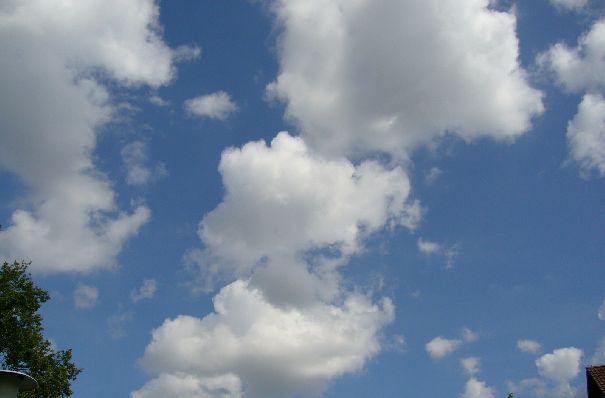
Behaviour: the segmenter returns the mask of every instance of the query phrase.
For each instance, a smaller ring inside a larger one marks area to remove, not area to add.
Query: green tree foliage
[[[71,350],[63,350],[55,351],[50,343],[43,335],[42,318],[38,311],[42,303],[48,301],[50,297],[46,291],[36,286],[27,270],[28,263],[3,263],[0,273],[0,368],[28,373],[39,382],[39,388],[32,392],[20,393],[19,398],[62,398],[72,396],[71,384],[81,371],[72,361]]]

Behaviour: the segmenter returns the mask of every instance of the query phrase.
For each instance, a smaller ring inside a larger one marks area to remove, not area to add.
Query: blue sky
[[[475,0],[299,0],[156,2],[152,0],[10,1],[0,7],[0,240],[2,260],[29,260],[34,279],[53,296],[43,309],[46,334],[59,349],[72,348],[76,364],[85,369],[74,385],[74,397],[188,398],[283,397],[506,397],[585,397],[584,366],[605,362],[605,212],[605,7],[598,0],[541,0],[522,2]]]

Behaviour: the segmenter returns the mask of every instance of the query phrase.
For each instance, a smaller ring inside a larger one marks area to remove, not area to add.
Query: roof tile
[[[602,392],[605,392],[605,365],[601,365],[599,366],[595,366],[587,367],[586,371],[589,376],[593,379],[598,386]]]

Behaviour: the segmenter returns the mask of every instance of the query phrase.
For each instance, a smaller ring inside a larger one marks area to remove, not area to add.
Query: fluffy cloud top
[[[533,340],[523,339],[517,341],[516,345],[519,350],[523,352],[532,353],[537,353],[541,348],[541,344],[538,342]]]
[[[372,160],[355,166],[345,158],[326,158],[311,151],[302,139],[280,132],[269,145],[262,141],[248,143],[240,149],[230,148],[223,153],[219,168],[225,188],[224,201],[202,219],[198,232],[205,248],[189,253],[188,258],[200,263],[208,273],[227,272],[247,275],[224,287],[214,299],[214,312],[202,318],[183,316],[168,320],[153,332],[153,338],[140,362],[145,369],[160,375],[134,394],[154,389],[160,390],[169,376],[190,377],[198,384],[210,377],[231,375],[237,378],[248,397],[276,397],[319,393],[330,379],[361,369],[366,361],[381,350],[380,333],[394,318],[394,306],[388,298],[374,304],[370,297],[342,286],[337,266],[342,264],[363,246],[363,239],[386,226],[404,225],[413,228],[421,213],[419,204],[408,202],[410,186],[407,176],[399,166],[389,170]]]
[[[580,366],[583,353],[581,350],[574,347],[555,349],[552,353],[546,354],[536,360],[536,366],[541,378],[531,378],[522,380],[516,383],[509,383],[509,389],[517,393],[528,395],[558,398],[577,398],[586,396],[586,392],[585,388],[576,388],[571,385],[572,380],[580,373]]]
[[[404,158],[413,149],[447,133],[455,134],[466,140],[486,136],[509,141],[530,129],[531,118],[543,111],[542,94],[529,86],[525,71],[520,67],[515,15],[493,10],[489,0],[421,0],[404,1],[392,0],[273,0],[271,6],[282,32],[279,42],[279,76],[268,88],[269,95],[285,100],[287,116],[299,125],[310,145],[330,154],[365,154],[380,150]]]
[[[582,350],[574,347],[565,348],[555,349],[552,353],[544,355],[535,361],[538,371],[542,376],[561,384],[568,383],[578,375],[580,371],[580,361],[583,355]]]
[[[219,167],[226,193],[223,201],[217,208],[206,215],[200,224],[199,234],[206,250],[191,253],[190,257],[207,266],[238,271],[247,270],[264,257],[273,258],[286,257],[312,249],[326,249],[345,256],[358,251],[361,245],[360,240],[388,224],[414,227],[421,213],[417,203],[409,203],[410,183],[404,171],[398,167],[388,170],[374,161],[367,161],[356,166],[345,158],[327,159],[313,153],[301,138],[296,138],[282,132],[275,137],[269,147],[262,141],[248,143],[240,149],[232,148],[224,151]]]
[[[560,84],[568,90],[572,92],[579,92],[583,90],[593,90],[605,88],[605,53],[605,21],[603,19],[594,23],[589,32],[579,39],[578,44],[575,48],[570,48],[561,42],[556,44],[538,58],[538,62],[553,71]]]
[[[487,386],[485,382],[480,381],[474,378],[470,378],[466,383],[464,392],[462,393],[461,398],[495,398],[495,394],[493,388]]]
[[[426,344],[425,348],[428,354],[434,359],[440,359],[452,353],[460,347],[463,343],[463,341],[459,339],[449,339],[439,336],[433,339]]]
[[[123,85],[149,85],[155,87],[168,83],[174,76],[173,51],[164,44],[159,35],[158,6],[153,0],[68,2],[51,0],[6,1],[0,9],[0,104],[0,167],[17,175],[28,190],[28,195],[11,217],[11,222],[0,234],[0,257],[33,260],[32,271],[87,271],[97,267],[110,266],[126,240],[137,233],[140,227],[149,220],[150,212],[144,205],[136,206],[130,214],[118,210],[109,181],[94,167],[92,157],[96,143],[96,129],[111,118],[112,106],[108,92],[94,76],[113,79]]]
[[[246,388],[247,396],[256,397],[290,396],[294,392],[316,392],[321,390],[327,380],[345,373],[359,370],[368,358],[376,354],[381,349],[376,333],[393,319],[393,305],[386,298],[379,305],[373,304],[364,296],[350,294],[340,307],[323,303],[303,308],[282,308],[274,306],[265,299],[261,291],[250,286],[248,282],[239,280],[222,289],[214,299],[215,312],[201,319],[184,315],[167,321],[153,332],[153,338],[140,362],[148,371],[161,373],[161,378],[171,374],[188,374],[198,379],[222,375],[235,375]],[[145,386],[141,391],[152,389],[157,380]]]
[[[478,334],[466,326],[462,331],[462,339],[450,339],[439,336],[435,337],[425,345],[425,349],[432,359],[440,359],[452,353],[462,346],[465,343],[470,343],[475,341],[479,338]]]
[[[74,303],[77,308],[84,309],[91,308],[95,306],[97,302],[99,293],[96,287],[83,284],[78,284],[78,285],[74,293]]]
[[[29,33],[35,36],[43,46],[66,62],[68,67],[85,72],[101,67],[107,73],[122,83],[130,85],[147,84],[155,87],[168,83],[174,75],[172,50],[161,40],[159,21],[159,7],[154,0],[134,0],[125,2],[117,0],[68,2],[52,0],[26,0],[24,1],[11,1],[2,8],[2,25],[6,28],[19,30],[21,34]]]
[[[567,129],[567,137],[570,150],[570,158],[578,164],[584,174],[589,174],[592,169],[596,170],[602,177],[605,176],[605,100],[601,95],[593,94],[586,94],[583,98],[579,106],[578,111],[574,118],[569,122]]]
[[[226,120],[228,116],[237,110],[237,105],[231,99],[228,93],[222,91],[185,100],[184,107],[188,114],[200,117],[206,117],[221,120]]]

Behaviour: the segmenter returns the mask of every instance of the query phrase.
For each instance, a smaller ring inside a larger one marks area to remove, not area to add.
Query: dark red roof
[[[587,374],[593,379],[595,383],[604,394],[605,392],[605,365],[598,366],[594,366],[588,367],[586,369]]]

